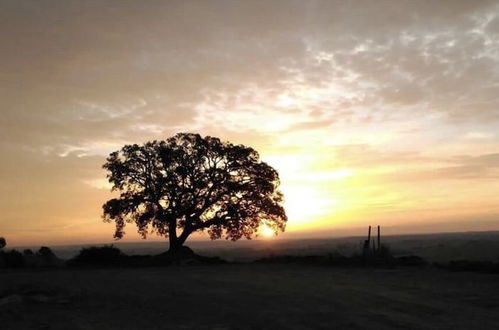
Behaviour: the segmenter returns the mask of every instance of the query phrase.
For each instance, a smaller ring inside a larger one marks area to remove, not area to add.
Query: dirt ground
[[[247,265],[192,266],[136,269],[62,270],[4,270],[0,272],[0,329],[311,329],[499,329],[499,276],[473,273],[455,273],[434,269],[408,269],[384,270],[335,268],[291,265]]]

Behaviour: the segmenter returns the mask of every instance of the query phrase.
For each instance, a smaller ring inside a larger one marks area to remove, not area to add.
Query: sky
[[[178,132],[196,132],[251,146],[279,172],[289,220],[283,238],[363,234],[367,225],[380,225],[391,233],[499,230],[499,3],[495,1],[211,1],[143,1],[1,0],[0,7],[0,233],[10,245],[112,242],[114,226],[101,221],[102,204],[111,197],[102,166],[108,154],[126,144],[167,138]],[[128,226],[125,240],[139,240],[133,226]]]

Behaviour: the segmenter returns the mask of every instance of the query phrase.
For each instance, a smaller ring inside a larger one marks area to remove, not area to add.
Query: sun
[[[272,228],[265,224],[264,224],[260,226],[258,231],[261,236],[268,238],[275,236],[275,232]]]

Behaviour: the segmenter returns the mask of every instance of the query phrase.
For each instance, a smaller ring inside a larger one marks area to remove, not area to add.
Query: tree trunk
[[[180,236],[174,235],[169,236],[169,249],[168,253],[172,255],[176,255],[178,256],[180,254],[184,255],[188,255],[192,254],[192,251],[188,248],[183,245],[188,237],[191,233],[192,231],[188,229],[184,229]]]
[[[171,254],[177,254],[179,250],[180,251],[182,246],[182,242],[176,237],[170,236],[169,239],[169,251],[167,251]]]
[[[169,222],[168,234],[169,240],[169,251],[167,251],[171,254],[175,254],[180,249],[182,245],[179,241],[176,230],[177,221],[175,220]]]

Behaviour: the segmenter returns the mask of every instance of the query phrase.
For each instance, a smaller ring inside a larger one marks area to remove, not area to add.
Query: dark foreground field
[[[10,270],[0,272],[0,329],[277,329],[281,328],[294,329],[320,328],[325,329],[499,329],[499,276],[463,272],[455,273],[434,269],[401,269],[393,270],[347,269],[291,265],[247,265],[196,266],[132,269],[71,270]]]

